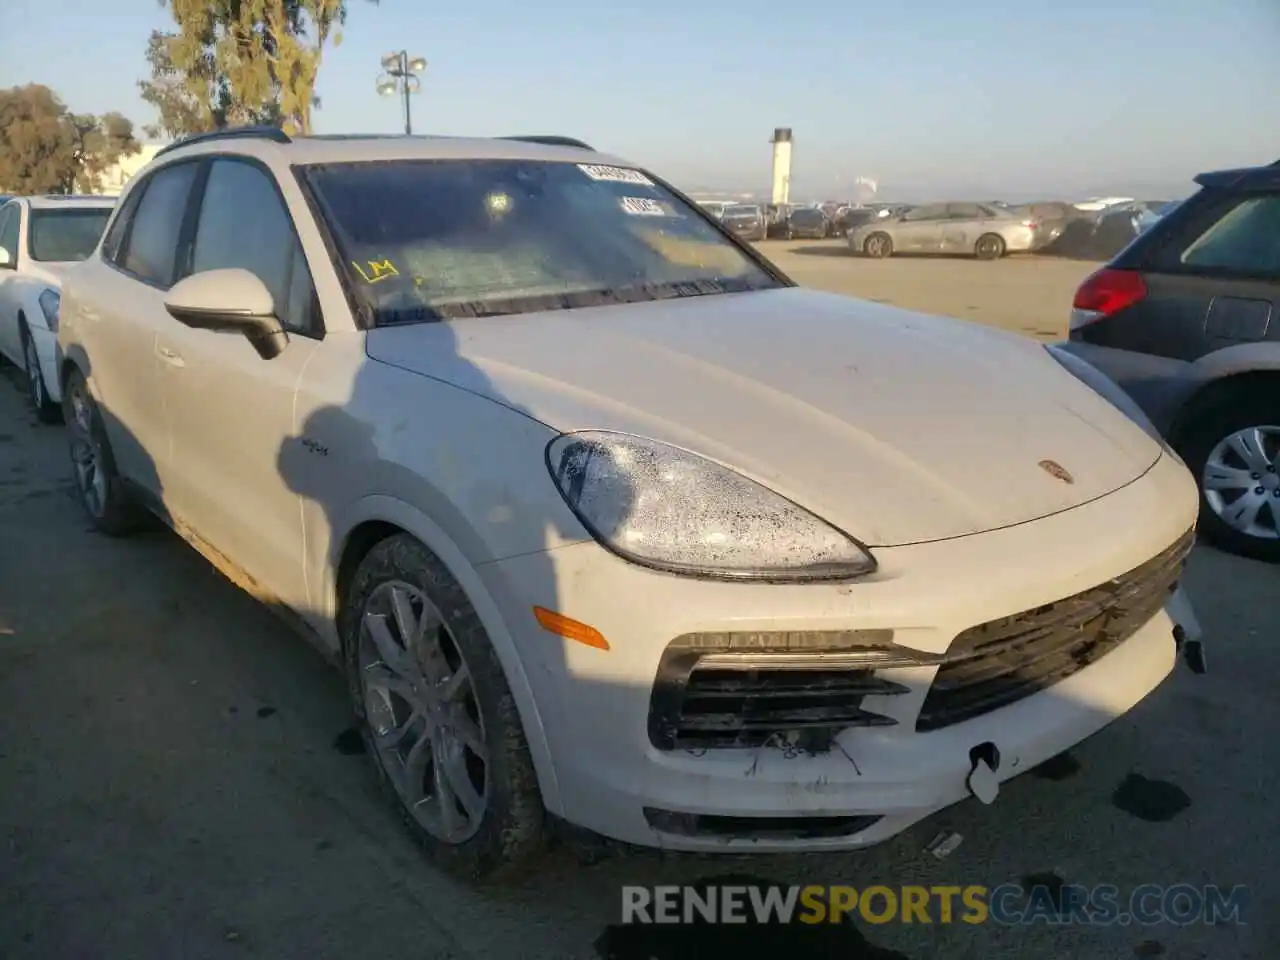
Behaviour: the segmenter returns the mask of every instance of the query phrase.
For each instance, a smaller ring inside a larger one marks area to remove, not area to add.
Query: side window
[[[0,246],[8,252],[11,262],[16,263],[19,250],[20,209],[18,203],[10,203],[0,210]]]
[[[214,160],[207,179],[193,251],[192,272],[243,267],[258,276],[272,293],[278,318],[286,329],[302,333],[313,331],[313,283],[289,215],[269,174],[256,166],[240,161]]]
[[[124,268],[142,278],[164,287],[171,286],[175,277],[175,264],[182,223],[197,167],[197,163],[187,162],[162,169],[151,175],[137,208],[122,264]]]
[[[132,190],[112,222],[103,244],[103,256],[110,261],[122,265],[123,242],[128,226],[136,211],[147,184],[142,182],[136,189]]]
[[[1280,195],[1245,197],[1226,212],[1185,249],[1180,258],[1184,267],[1253,276],[1280,277]]]
[[[947,215],[949,220],[971,220],[982,219],[985,215],[982,210],[978,205],[974,204],[956,203],[958,204],[949,204],[947,208]]]
[[[922,221],[944,219],[946,216],[946,205],[942,204],[933,204],[915,208],[909,211],[904,215],[903,219],[908,222],[915,221]]]

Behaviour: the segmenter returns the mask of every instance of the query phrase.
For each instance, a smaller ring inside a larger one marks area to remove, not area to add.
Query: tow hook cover
[[[993,803],[999,793],[999,781],[997,775],[1000,761],[999,752],[994,743],[987,742],[974,747],[970,752],[971,769],[966,780],[967,788],[978,800],[987,805]]]

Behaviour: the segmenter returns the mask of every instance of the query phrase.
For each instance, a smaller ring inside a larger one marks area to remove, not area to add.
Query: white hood
[[[28,260],[23,268],[22,276],[39,283],[46,287],[60,289],[69,270],[76,266],[78,262],[44,262]]]
[[[1103,496],[1139,477],[1160,458],[1160,446],[1103,399],[1060,367],[1038,343],[980,326],[797,288],[376,329],[367,338],[371,358],[457,384],[516,408],[559,430],[599,428],[631,432],[679,445],[725,463],[782,493],[873,547],[957,537],[1039,518]],[[1074,477],[1068,484],[1038,465],[1052,459]]]

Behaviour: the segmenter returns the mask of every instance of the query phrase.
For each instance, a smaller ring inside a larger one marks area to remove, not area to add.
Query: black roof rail
[[[526,142],[554,146],[564,146],[594,151],[593,147],[579,139],[556,135],[520,135],[518,136],[507,136],[496,138],[505,140]]]
[[[158,157],[178,148],[200,143],[226,139],[264,139],[283,144],[291,143],[292,139],[280,128],[268,125],[245,125],[247,126],[228,127],[206,132],[192,134],[179,139],[157,151],[155,156]]]

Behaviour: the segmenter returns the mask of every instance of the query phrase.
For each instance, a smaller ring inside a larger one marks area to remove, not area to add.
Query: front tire
[[[975,242],[974,255],[977,259],[991,261],[1000,259],[1004,256],[1006,248],[1003,238],[995,234],[984,234]]]
[[[110,536],[120,536],[132,532],[141,525],[145,517],[144,512],[130,497],[117,468],[101,415],[91,395],[84,375],[77,368],[68,376],[63,395],[63,414],[67,425],[76,488],[82,505],[95,529]]]
[[[1257,389],[1233,390],[1211,400],[1207,405],[1192,412],[1193,419],[1178,443],[1183,458],[1197,479],[1200,495],[1199,531],[1206,540],[1228,552],[1272,563],[1280,563],[1280,397],[1263,386]]]
[[[47,390],[33,336],[24,323],[21,329],[21,340],[28,397],[34,408],[39,421],[46,424],[56,423],[60,417],[60,406],[51,399]]]
[[[870,258],[887,258],[893,254],[893,243],[891,238],[888,234],[881,232],[875,232],[868,236],[863,242],[863,254]]]
[[[365,743],[381,783],[395,799],[405,823],[433,861],[450,872],[471,880],[506,879],[532,863],[544,844],[545,812],[518,710],[495,651],[466,594],[442,562],[414,538],[402,533],[378,543],[359,564],[344,602],[341,627],[350,692]]]

